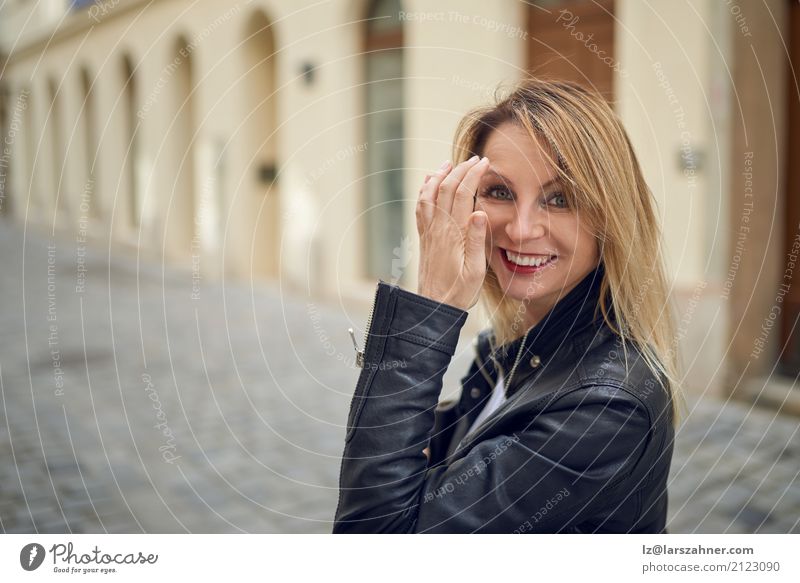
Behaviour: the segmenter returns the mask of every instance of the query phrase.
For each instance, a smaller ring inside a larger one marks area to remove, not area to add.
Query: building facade
[[[529,73],[568,78],[594,85],[608,98],[625,123],[659,207],[680,332],[675,343],[687,368],[687,385],[693,392],[760,400],[788,410],[799,410],[794,380],[800,368],[800,350],[794,330],[800,307],[800,284],[791,280],[800,238],[797,180],[797,79],[792,67],[800,30],[797,4],[788,1],[658,0],[537,1],[309,0],[158,0],[8,0],[0,10],[0,117],[4,138],[1,210],[6,218],[68,237],[106,242],[212,276],[261,277],[321,297],[369,301],[378,277],[416,289],[415,195],[424,175],[450,156],[454,128],[465,111],[490,99],[498,84],[509,84]]]

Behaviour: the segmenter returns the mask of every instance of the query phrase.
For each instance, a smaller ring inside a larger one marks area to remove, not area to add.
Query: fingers
[[[468,227],[467,222],[474,210],[475,202],[475,195],[481,179],[483,175],[489,167],[488,158],[485,157],[468,169],[464,177],[456,187],[452,206],[450,213],[455,223],[463,229]]]
[[[435,214],[436,208],[436,197],[440,183],[447,174],[450,169],[451,165],[450,161],[445,161],[435,173],[431,175],[427,175],[422,187],[420,189],[420,194],[416,210],[417,224],[419,233],[422,234],[430,224]]]
[[[465,254],[465,264],[470,272],[477,274],[482,272],[485,273],[486,265],[486,248],[485,244],[487,228],[488,218],[484,211],[477,211],[470,214],[468,218],[469,223],[466,237]]]
[[[420,190],[420,195],[417,207],[417,224],[420,235],[433,220],[437,210],[443,211],[442,215],[453,221],[462,228],[466,228],[469,215],[473,212],[475,201],[474,196],[482,175],[489,166],[487,158],[480,159],[477,155],[461,163],[451,170],[449,161],[442,165],[437,172],[431,175],[427,175]]]
[[[461,182],[467,174],[469,170],[479,163],[480,158],[475,156],[470,159],[461,163],[452,170],[441,183],[438,188],[438,194],[436,198],[437,207],[443,211],[445,216],[450,216],[452,209],[454,199],[456,195],[456,190]]]

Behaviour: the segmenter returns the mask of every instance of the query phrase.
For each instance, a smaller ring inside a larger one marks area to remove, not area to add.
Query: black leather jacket
[[[649,370],[635,347],[627,343],[627,362],[619,340],[596,311],[603,263],[583,279],[531,330],[512,382],[506,389],[508,399],[468,436],[464,434],[482,409],[496,384],[499,366],[506,379],[522,341],[522,337],[491,354],[488,329],[474,339],[475,358],[462,383],[460,399],[437,404],[443,381],[468,312],[427,298],[379,280],[363,355],[363,364],[349,412],[333,533],[523,533],[666,532],[667,482],[673,447],[672,409],[669,393]],[[430,446],[430,461],[421,450]]]

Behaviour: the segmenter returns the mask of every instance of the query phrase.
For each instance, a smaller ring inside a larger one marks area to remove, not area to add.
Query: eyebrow
[[[513,187],[514,185],[513,181],[503,175],[495,170],[491,168],[487,170],[487,174],[491,173],[495,175],[501,179],[505,182]],[[561,181],[561,176],[555,176],[549,180],[544,184],[540,188],[541,193],[542,192],[552,185]]]

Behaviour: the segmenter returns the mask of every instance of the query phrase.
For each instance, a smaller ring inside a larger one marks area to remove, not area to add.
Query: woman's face
[[[531,139],[525,130],[512,123],[504,123],[490,133],[482,155],[489,158],[489,167],[483,176],[477,191],[475,208],[484,210],[488,216],[487,255],[489,263],[506,295],[526,303],[528,326],[533,325],[593,269],[598,265],[599,253],[596,241],[587,228],[585,217],[567,205],[557,172],[538,142]],[[507,251],[516,255],[509,259]],[[521,262],[533,265],[517,265]]]

